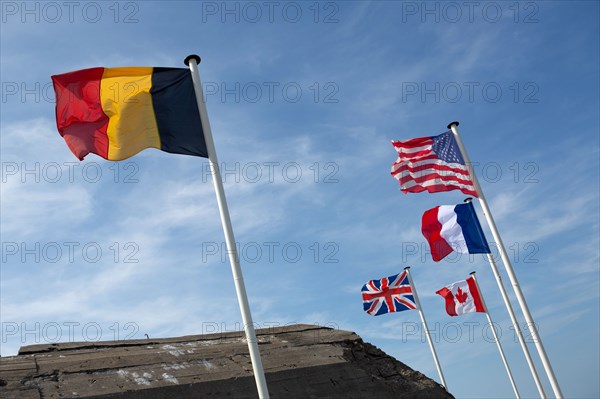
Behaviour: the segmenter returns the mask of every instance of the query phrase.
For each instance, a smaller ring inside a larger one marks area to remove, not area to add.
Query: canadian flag
[[[437,291],[436,294],[438,294],[445,298],[446,304],[446,311],[451,316],[458,316],[466,313],[477,312],[485,312],[485,308],[482,303],[480,294],[473,276],[468,277],[470,278],[449,285]]]

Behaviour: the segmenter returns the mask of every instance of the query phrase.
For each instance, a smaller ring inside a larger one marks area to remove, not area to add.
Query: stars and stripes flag
[[[392,164],[391,173],[399,182],[403,193],[427,191],[431,193],[455,190],[457,189],[468,195],[478,197],[473,181],[452,132],[452,130],[436,136],[418,138],[402,141],[391,141],[398,153],[398,160]]]
[[[367,282],[362,288],[363,308],[369,314],[375,316],[381,315],[387,313],[398,312],[406,310],[413,310],[417,308],[409,280],[406,271],[399,274]]]

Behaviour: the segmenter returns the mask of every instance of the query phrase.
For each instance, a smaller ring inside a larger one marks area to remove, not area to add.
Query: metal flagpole
[[[227,247],[237,295],[244,325],[245,334],[247,341],[259,398],[269,399],[269,395],[251,314],[235,241],[226,199],[219,168],[217,156],[207,113],[198,67],[201,60],[198,55],[188,55],[183,62],[190,68],[203,131],[207,148],[213,179],[216,194]]]
[[[489,310],[486,305],[475,275],[476,272],[472,272],[471,275],[472,276],[478,291],[481,302],[485,310],[486,317],[490,326],[500,354],[503,363],[505,367],[511,384],[517,399],[520,399],[520,396],[508,364],[507,359],[506,359],[499,339],[497,335],[496,330],[489,313]]]
[[[473,182],[485,217],[491,230],[492,234],[497,245],[506,270],[520,306],[530,330],[535,345],[547,375],[549,379],[554,393],[557,399],[562,399],[563,397],[560,387],[556,378],[550,362],[545,351],[534,321],[531,315],[515,274],[511,263],[500,236],[488,205],[475,173],[472,173]],[[464,160],[468,165],[472,165],[457,128],[460,122],[451,122],[448,126],[451,130],[455,138]]]
[[[419,313],[426,335],[430,349],[432,353],[437,370],[442,384],[447,391],[448,388],[442,372],[436,352],[431,339],[429,330],[425,319],[415,286],[413,282],[412,277],[409,271],[410,267],[405,267],[404,270],[406,271],[407,275],[411,288]]]
[[[547,397],[533,361],[523,335],[509,298],[500,275],[495,261],[491,254],[486,254],[487,258],[497,282],[501,294],[518,338],[521,347],[541,398],[544,399]],[[464,202],[470,202],[472,198],[467,198]]]

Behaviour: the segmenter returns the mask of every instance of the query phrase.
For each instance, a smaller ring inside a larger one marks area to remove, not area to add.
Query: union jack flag
[[[372,280],[366,283],[362,288],[363,305],[365,312],[371,315],[376,316],[387,313],[397,312],[416,309],[413,295],[406,271],[399,274],[382,278],[378,280]]]

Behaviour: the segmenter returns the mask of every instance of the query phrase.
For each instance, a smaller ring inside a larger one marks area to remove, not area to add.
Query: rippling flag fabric
[[[452,132],[448,131],[437,136],[417,138],[404,141],[391,141],[398,154],[398,160],[392,164],[391,175],[399,181],[402,193],[428,191],[429,193],[459,190],[466,194],[477,197],[477,193],[468,168],[462,156]]]
[[[363,309],[370,315],[377,316],[387,313],[397,312],[416,309],[415,301],[406,271],[399,274],[367,282],[362,288]]]
[[[433,260],[437,262],[441,260],[454,251],[465,254],[487,253],[491,252],[475,211],[472,202],[462,204],[438,206],[427,211],[423,214],[422,221],[422,232],[429,244]]]
[[[458,316],[466,313],[477,312],[485,312],[485,309],[481,300],[480,294],[473,276],[471,276],[465,280],[453,283],[435,292],[439,295],[445,298],[446,312],[451,316]]]
[[[89,153],[94,153],[108,160],[117,161],[129,158],[147,148],[154,148],[171,153],[208,157],[190,70],[185,68],[133,67],[105,68],[98,67],[52,76],[56,99],[56,119],[58,130],[72,152],[81,160]]]

